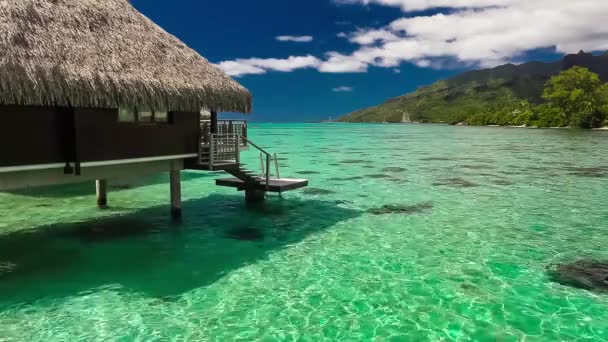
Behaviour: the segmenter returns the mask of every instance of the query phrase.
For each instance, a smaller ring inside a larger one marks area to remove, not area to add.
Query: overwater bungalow
[[[268,191],[282,192],[306,186],[308,181],[301,179],[278,179],[278,165],[272,155],[249,140],[246,121],[222,121],[218,119],[218,112],[251,112],[252,97],[249,91],[193,50],[140,13],[126,0],[83,1],[79,0],[5,0],[0,3],[0,113],[3,121],[0,127],[0,191],[39,186],[96,180],[99,206],[106,206],[107,180],[168,171],[170,175],[172,214],[181,215],[180,192],[180,171],[185,169],[223,171],[233,174],[234,178],[217,180],[217,184],[245,191],[249,200],[261,200]],[[248,148],[258,149],[261,155],[262,170],[258,173],[246,170],[240,162],[240,152]],[[202,108],[210,112],[209,121],[201,115]]]

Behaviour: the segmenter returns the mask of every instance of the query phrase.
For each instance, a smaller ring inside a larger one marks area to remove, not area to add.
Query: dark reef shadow
[[[344,160],[337,162],[340,164],[364,164],[371,163],[371,162],[367,160],[357,159],[346,159],[348,160]]]
[[[361,176],[354,176],[350,177],[336,177],[328,178],[328,181],[351,181],[365,179],[365,177]]]
[[[579,176],[577,177],[599,178],[608,177],[608,167],[602,166],[596,167],[566,167],[563,169],[569,171],[568,175]]]
[[[452,178],[441,180],[443,181],[436,182],[431,185],[435,186],[443,186],[455,188],[468,188],[480,186],[478,184],[459,177],[455,177],[457,178]]]
[[[302,191],[303,194],[308,195],[328,195],[335,194],[336,192],[332,190],[317,188],[308,187]]]
[[[341,207],[333,201],[271,198],[261,206],[247,206],[242,196],[213,195],[200,199],[183,202],[184,217],[180,223],[170,223],[167,206],[151,207],[131,214],[103,219],[95,219],[79,223],[44,226],[32,230],[0,235],[0,309],[34,302],[43,299],[63,298],[109,286],[119,286],[126,291],[139,292],[151,297],[171,300],[188,291],[212,284],[231,272],[265,258],[271,253],[303,240],[310,235],[326,230],[338,223],[362,215],[361,211]]]
[[[312,171],[304,170],[302,171],[297,171],[294,173],[301,175],[308,175],[321,174],[321,172],[319,171]]]

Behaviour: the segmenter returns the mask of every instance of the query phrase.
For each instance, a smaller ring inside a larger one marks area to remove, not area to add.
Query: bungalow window
[[[123,107],[122,106],[119,110],[118,119],[119,122],[124,123],[132,123],[136,122],[136,115],[135,111],[129,108]]]
[[[169,123],[169,113],[166,111],[154,110],[156,111],[144,110],[139,110],[135,108],[121,107],[118,113],[118,122],[123,123],[135,123],[146,124],[159,123],[164,124]]]
[[[158,123],[168,123],[169,121],[169,117],[168,112],[164,111],[154,111],[154,121]]]
[[[139,123],[149,123],[153,122],[153,112],[151,111],[141,111],[137,112],[137,118]]]

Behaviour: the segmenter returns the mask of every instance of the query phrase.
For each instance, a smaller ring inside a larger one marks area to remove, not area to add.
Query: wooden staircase
[[[245,168],[243,164],[240,164],[237,168],[227,169],[226,171],[235,177],[247,183],[257,183],[264,182],[265,178],[260,176],[255,172]]]
[[[217,179],[215,185],[234,188],[240,191],[246,191],[248,199],[261,199],[268,192],[275,192],[280,193],[301,188],[308,186],[308,179],[280,178],[277,154],[272,155],[245,137],[237,134],[210,134],[209,136],[201,140],[198,159],[196,165],[189,165],[188,168],[201,170],[222,171],[230,174],[235,178]],[[243,146],[251,146],[260,151],[260,158],[261,174],[246,168],[240,161],[240,153]],[[271,177],[271,166],[273,162],[275,174]]]
[[[267,181],[265,175],[259,175],[255,172],[249,170],[240,165],[236,168],[228,168],[224,170],[235,178],[217,179],[215,185],[235,188],[240,191],[257,190],[257,191],[281,193],[284,192],[294,190],[308,186],[308,179],[277,178],[269,178]]]

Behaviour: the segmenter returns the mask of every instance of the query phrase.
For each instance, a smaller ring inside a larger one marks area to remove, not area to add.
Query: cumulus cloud
[[[307,56],[291,56],[285,59],[270,58],[264,59],[260,58],[240,59],[232,61],[225,61],[218,64],[221,69],[225,71],[228,75],[237,77],[249,74],[264,74],[269,71],[290,72],[298,69],[315,68],[319,66],[321,62],[318,58],[309,55]]]
[[[318,71],[326,73],[357,73],[366,72],[368,68],[368,64],[364,61],[358,59],[357,57],[344,55],[337,52],[328,52],[325,61],[321,62],[318,66]]]
[[[511,61],[528,51],[541,48],[555,48],[557,52],[564,53],[576,52],[581,49],[590,50],[608,50],[608,27],[602,24],[604,19],[608,16],[608,1],[588,0],[571,1],[567,0],[429,0],[355,0],[350,2],[365,3],[375,3],[392,6],[400,6],[405,10],[439,7],[464,8],[447,14],[441,13],[430,16],[417,16],[401,18],[382,28],[372,28],[355,32],[350,36],[349,40],[362,46],[350,57],[360,58],[371,65],[382,66],[393,66],[405,61],[414,63],[422,67],[429,67],[437,65],[432,59],[450,58],[462,63],[489,66]]]
[[[223,68],[236,75],[264,73],[271,70],[288,71],[309,67],[324,72],[338,73],[365,72],[371,67],[397,68],[405,61],[426,68],[443,68],[456,65],[473,66],[493,66],[507,62],[518,61],[528,52],[536,49],[551,48],[560,53],[574,53],[581,49],[591,51],[608,50],[608,26],[603,23],[608,16],[608,1],[600,0],[379,0],[335,0],[342,3],[361,4],[374,4],[399,7],[408,12],[434,8],[449,8],[433,15],[407,15],[382,27],[374,27],[338,34],[355,45],[354,51],[349,53],[331,51],[321,58],[311,56],[291,57],[282,64],[276,59],[264,61],[257,59],[223,62]]]
[[[400,7],[404,11],[419,11],[436,8],[482,8],[496,6],[504,6],[517,1],[518,0],[333,0],[339,4],[361,4],[366,5],[373,4],[396,7]]]
[[[295,42],[302,43],[311,42],[315,39],[311,36],[290,36],[286,35],[284,36],[278,36],[274,38],[278,41],[285,42]]]
[[[353,92],[354,90],[354,88],[350,86],[338,86],[340,87],[333,88],[332,91],[335,92],[339,92],[337,93],[344,92]]]
[[[394,33],[388,30],[382,29],[377,29],[363,30],[361,29],[356,32],[350,35],[347,34],[339,35],[339,37],[348,38],[350,42],[361,45],[369,45],[373,44],[377,42],[385,42],[398,40],[401,38]]]

